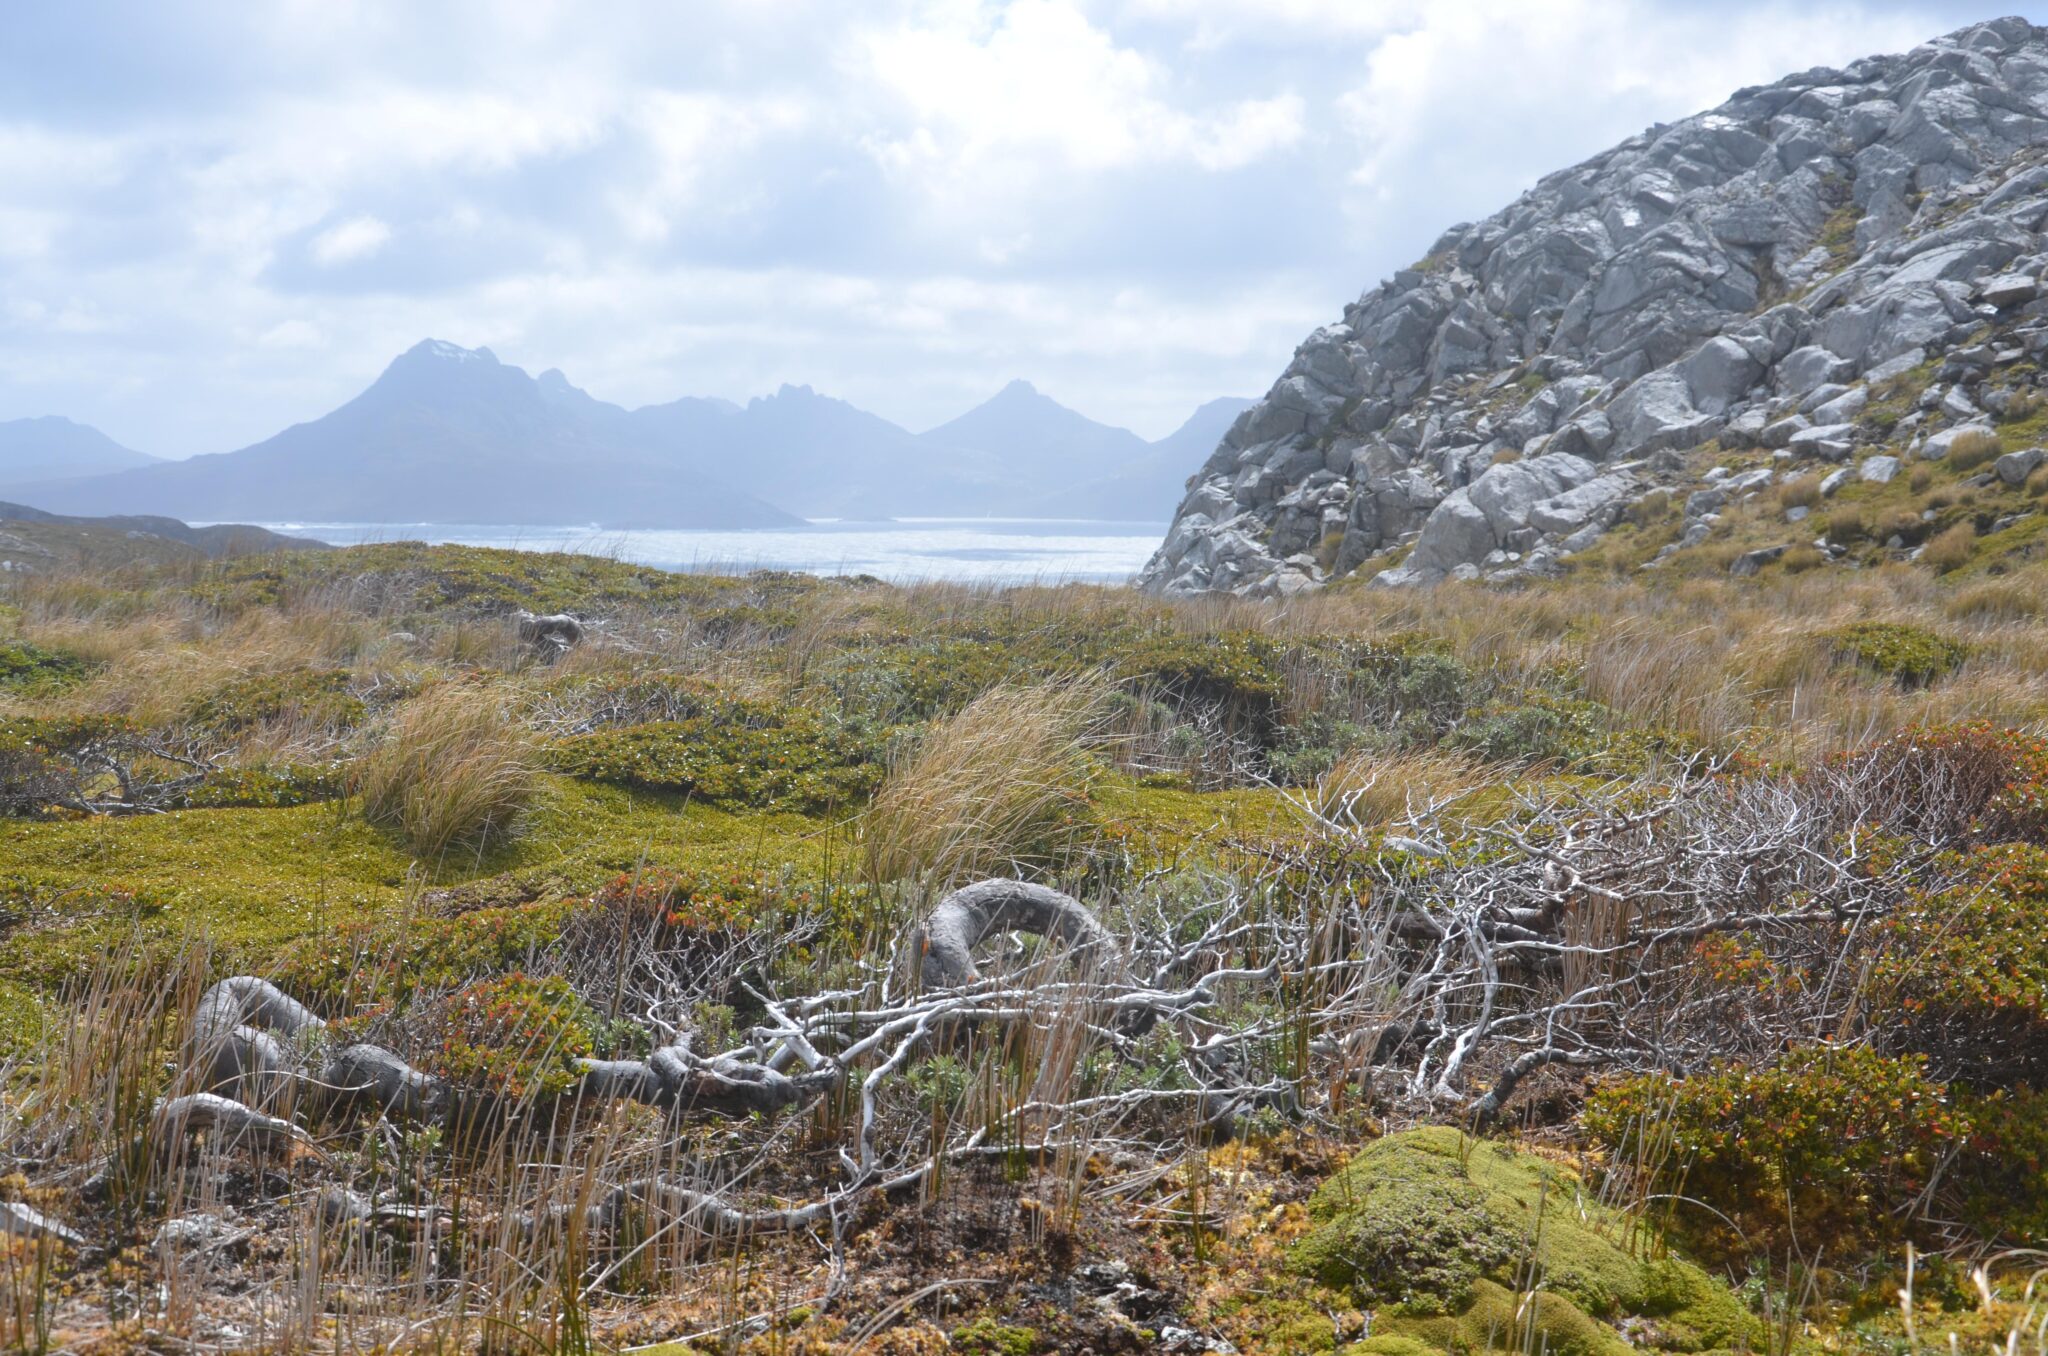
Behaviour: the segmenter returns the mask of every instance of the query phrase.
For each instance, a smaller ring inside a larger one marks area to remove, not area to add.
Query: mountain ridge
[[[1029,511],[1047,516],[1162,520],[1181,490],[1184,428],[1156,444],[1071,411],[1020,379],[938,428],[917,433],[807,385],[787,384],[745,403],[691,396],[630,409],[595,398],[553,367],[534,377],[483,349],[427,338],[397,356],[367,388],[328,412],[238,450],[36,484],[36,501],[71,513],[169,513],[202,520],[237,518],[310,521],[591,522],[614,527],[785,527],[805,518],[968,516]]]

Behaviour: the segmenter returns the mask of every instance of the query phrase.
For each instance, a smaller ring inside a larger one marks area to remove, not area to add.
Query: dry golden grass
[[[1997,435],[1986,431],[1970,430],[1960,434],[1950,442],[1947,461],[1957,470],[1970,470],[1994,459],[2001,454],[2002,445]]]
[[[1954,620],[1988,622],[2006,622],[2038,619],[2048,608],[2048,596],[2039,577],[2012,575],[1987,579],[1960,589],[1944,602],[1943,613]]]
[[[355,763],[355,788],[365,818],[396,830],[419,858],[437,862],[456,850],[479,853],[515,832],[536,791],[536,759],[531,737],[511,716],[497,694],[475,687],[449,682],[427,690],[397,707],[383,740]]]
[[[1813,508],[1822,500],[1821,484],[1824,477],[1818,473],[1809,473],[1782,483],[1778,488],[1777,495],[1780,506],[1786,509],[1797,507]]]
[[[942,889],[969,876],[1004,870],[1013,861],[1056,857],[1081,831],[1087,791],[1098,767],[1090,747],[1099,741],[1110,689],[1106,680],[1093,674],[991,689],[950,718],[935,724],[891,770],[864,818],[860,831],[869,872],[878,881],[914,877]]]
[[[1371,831],[1397,822],[1412,812],[1417,815],[1448,812],[1465,796],[1501,782],[1502,769],[1448,750],[1429,749],[1402,753],[1356,753],[1345,758],[1317,781],[1310,804],[1324,821]]]
[[[1972,524],[1965,522],[1954,525],[1938,534],[1926,543],[1921,556],[1922,561],[1942,574],[1968,565],[1973,555],[1977,541],[1977,532]]]

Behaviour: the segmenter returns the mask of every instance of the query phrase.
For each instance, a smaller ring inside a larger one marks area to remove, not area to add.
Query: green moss
[[[785,805],[804,810],[858,805],[880,784],[883,742],[862,729],[796,709],[775,712],[757,711],[752,722],[736,713],[657,722],[572,737],[555,745],[550,758],[556,769],[586,779],[643,789],[684,793],[712,803],[739,806]]]
[[[734,814],[673,796],[641,794],[547,777],[527,836],[495,854],[421,867],[389,836],[328,804],[271,809],[188,810],[163,815],[54,821],[0,821],[0,899],[20,901],[34,922],[0,935],[0,973],[39,994],[80,976],[133,933],[149,945],[169,950],[203,936],[215,950],[216,965],[274,969],[282,952],[302,937],[338,939],[357,927],[406,915],[423,879],[451,886],[513,873],[562,894],[589,894],[620,874],[648,868],[752,870],[770,864],[802,875],[817,872],[834,839],[815,820],[779,813]]]
[[[1440,1349],[1413,1337],[1385,1333],[1342,1347],[1341,1356],[1440,1356]]]
[[[1561,1356],[1627,1356],[1637,1350],[1613,1330],[1602,1325],[1562,1295],[1538,1292],[1524,1308],[1515,1293],[1494,1281],[1478,1281],[1471,1304],[1455,1315],[1422,1316],[1402,1314],[1385,1319],[1386,1336],[1410,1339],[1433,1351],[1460,1354],[1538,1350]]]
[[[1034,1329],[1000,1324],[992,1317],[984,1316],[954,1329],[950,1336],[951,1345],[957,1350],[977,1356],[1028,1356],[1038,1349],[1038,1336]]]
[[[1872,621],[1855,623],[1822,633],[1821,638],[1843,659],[1910,688],[1925,687],[1959,666],[1969,654],[1969,648],[1923,627],[1907,623]]]
[[[1310,1208],[1319,1225],[1292,1251],[1292,1266],[1328,1286],[1350,1289],[1362,1303],[1376,1303],[1397,1326],[1382,1330],[1417,1337],[1446,1350],[1461,1341],[1483,1350],[1488,1328],[1498,1328],[1494,1343],[1505,1346],[1515,1307],[1511,1291],[1538,1284],[1547,1296],[1539,1324],[1553,1350],[1608,1351],[1622,1348],[1618,1335],[1594,1321],[1640,1320],[1662,1350],[1693,1351],[1736,1345],[1753,1334],[1755,1324],[1731,1292],[1689,1263],[1674,1258],[1648,1259],[1635,1253],[1632,1221],[1589,1197],[1575,1176],[1538,1158],[1436,1126],[1392,1136],[1372,1144],[1317,1191]]]

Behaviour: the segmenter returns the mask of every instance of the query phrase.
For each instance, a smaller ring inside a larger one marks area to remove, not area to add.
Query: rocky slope
[[[1390,585],[1556,573],[1648,495],[1675,492],[1686,508],[1663,557],[1712,540],[1727,506],[1827,462],[1859,481],[1888,481],[1906,459],[1942,459],[1961,431],[2033,409],[2037,357],[2048,350],[2048,241],[2048,31],[2012,17],[1964,29],[1900,56],[1876,57],[1740,91],[1718,109],[1643,134],[1542,182],[1493,218],[1447,230],[1421,262],[1362,296],[1337,323],[1311,334],[1264,400],[1239,418],[1195,477],[1141,583],[1159,593],[1289,593],[1353,571]],[[1758,464],[1736,474],[1724,454],[1755,452]],[[1783,543],[1763,548],[1764,558],[1797,542],[1795,509]]]

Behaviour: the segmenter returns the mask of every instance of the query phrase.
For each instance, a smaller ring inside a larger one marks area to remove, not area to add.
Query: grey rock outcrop
[[[1266,398],[1240,416],[1193,478],[1168,536],[1139,579],[1161,593],[1285,593],[1379,560],[1376,583],[1535,574],[1590,542],[1643,492],[1694,487],[1684,453],[1708,441],[1839,463],[1876,440],[1862,421],[1886,395],[1880,385],[1938,360],[1940,393],[1897,423],[1914,440],[1982,418],[1985,377],[2017,355],[2048,353],[2048,240],[2048,30],[2004,18],[1965,29],[1898,56],[1876,57],[1740,91],[1717,109],[1641,134],[1582,164],[1551,175],[1492,218],[1446,230],[1424,260],[1373,289],[1305,341]],[[1992,325],[2020,327],[1994,344],[1981,334]]]

